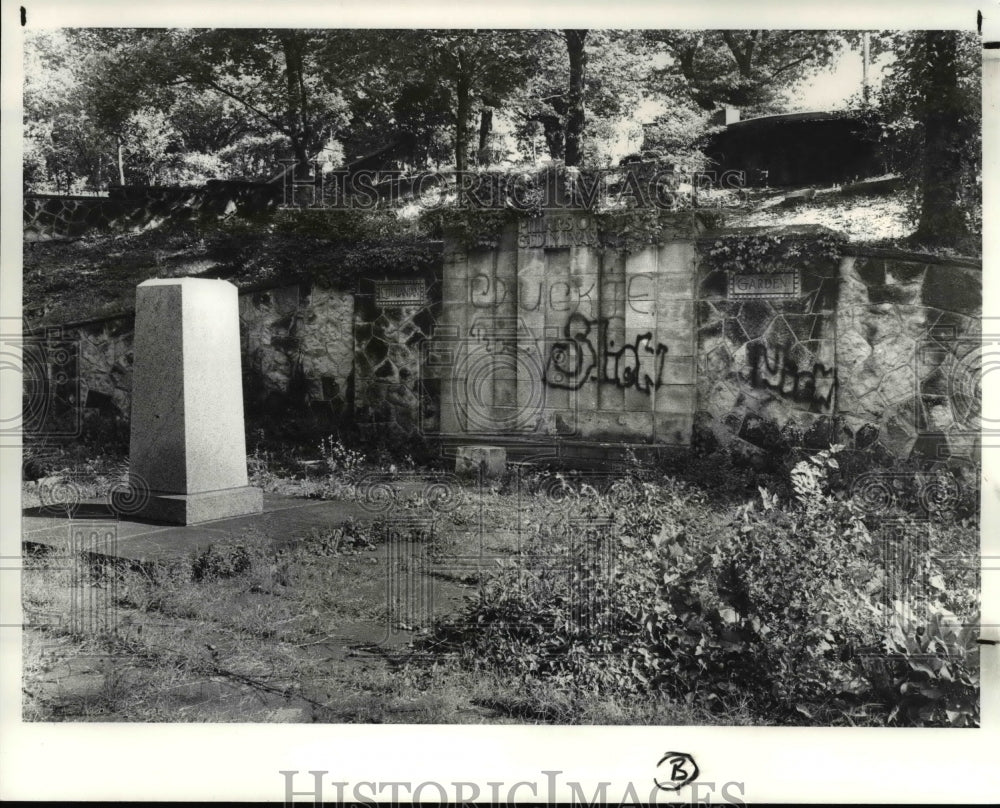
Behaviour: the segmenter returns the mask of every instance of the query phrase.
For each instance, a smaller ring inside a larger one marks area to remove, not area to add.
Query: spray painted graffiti
[[[634,343],[615,349],[615,342],[608,337],[608,320],[604,318],[593,320],[576,311],[569,318],[565,327],[566,340],[553,342],[549,348],[544,376],[545,383],[550,386],[578,391],[588,380],[614,384],[621,388],[633,387],[643,393],[650,393],[664,384],[662,376],[668,348],[661,343],[652,346],[653,334],[649,332],[636,337]]]
[[[772,362],[766,345],[751,342],[747,347],[747,354],[750,371],[749,382],[754,388],[772,390],[794,401],[826,409],[830,408],[837,385],[836,368],[827,368],[823,363],[815,362],[811,370],[800,370],[797,362],[787,356],[784,348],[775,348]]]
[[[520,310],[528,312],[543,310],[565,312],[577,309],[582,305],[596,303],[598,290],[595,282],[584,283],[580,279],[562,280],[548,282],[522,278],[517,281],[517,305]],[[600,299],[613,305],[624,301],[633,312],[652,315],[654,306],[653,291],[654,278],[650,274],[638,273],[625,278],[604,280],[600,289]],[[510,291],[508,283],[481,273],[472,277],[469,282],[469,300],[474,307],[482,309],[495,308],[506,302]]]

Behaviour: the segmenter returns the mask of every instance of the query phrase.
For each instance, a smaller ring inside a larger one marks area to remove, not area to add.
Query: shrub
[[[249,571],[253,563],[253,556],[246,546],[240,544],[219,546],[211,545],[203,552],[195,557],[192,564],[192,576],[195,581],[207,581],[234,577]]]
[[[940,621],[934,629],[902,623],[884,637],[887,597],[919,578],[928,580],[937,592],[937,608],[967,611],[977,603],[975,582],[954,574],[944,576],[929,548],[973,545],[974,524],[922,520],[903,514],[891,525],[872,519],[844,492],[837,457],[842,447],[834,446],[798,463],[789,473],[793,500],[785,500],[761,486],[754,500],[719,512],[696,487],[668,479],[654,482],[632,473],[601,493],[560,473],[540,481],[550,495],[557,489],[564,502],[552,517],[535,520],[521,556],[501,563],[456,631],[471,658],[529,679],[544,678],[570,682],[573,688],[608,693],[663,693],[674,699],[697,700],[728,712],[747,702],[758,715],[784,722],[833,723],[914,722],[956,725],[977,720],[978,707],[971,707],[978,682],[966,634],[949,634]],[[910,547],[907,563],[887,566],[887,555],[896,545]],[[869,664],[874,652],[884,655],[895,654],[884,671]],[[915,649],[938,660],[911,665]],[[953,677],[946,687],[932,677]]]
[[[889,631],[882,644],[885,655],[866,660],[865,673],[874,691],[889,708],[888,723],[905,726],[934,726],[979,727],[980,707],[979,703],[980,681],[978,639],[978,612],[965,624],[938,603],[931,604],[927,618],[922,620],[912,615],[901,601],[893,603],[893,612]]]

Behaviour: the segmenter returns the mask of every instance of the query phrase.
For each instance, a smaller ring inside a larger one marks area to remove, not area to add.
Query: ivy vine
[[[778,233],[720,234],[714,237],[700,239],[698,244],[699,262],[706,271],[753,272],[763,274],[777,273],[792,268],[811,269],[839,261],[846,240],[842,235],[824,232],[820,233]]]

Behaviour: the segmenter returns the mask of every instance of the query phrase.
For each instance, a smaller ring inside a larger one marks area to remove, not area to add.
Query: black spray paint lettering
[[[636,337],[633,344],[628,344],[616,350],[607,334],[608,320],[604,318],[592,320],[577,311],[569,317],[565,327],[566,340],[552,343],[548,352],[544,380],[549,386],[578,391],[588,380],[614,384],[621,388],[633,387],[643,393],[650,393],[664,384],[662,376],[668,349],[662,343],[652,346],[653,335],[650,331]],[[596,345],[590,339],[596,330]]]
[[[815,362],[811,370],[800,371],[798,363],[787,357],[785,348],[776,348],[773,363],[764,344],[755,343],[748,346],[747,353],[750,370],[750,383],[755,388],[773,390],[792,400],[829,409],[837,386],[836,368],[827,368],[823,363]]]

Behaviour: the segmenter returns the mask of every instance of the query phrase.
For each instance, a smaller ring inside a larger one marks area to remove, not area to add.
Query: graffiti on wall
[[[614,340],[609,338],[607,318],[591,319],[576,311],[568,319],[564,331],[566,339],[553,342],[549,347],[543,380],[549,386],[578,391],[588,380],[614,384],[621,388],[632,388],[647,394],[660,387],[664,382],[662,377],[668,348],[660,342],[653,346],[653,333],[649,332],[637,336],[632,344],[626,344],[616,350]]]
[[[597,282],[575,283],[573,279],[550,281],[518,279],[516,289],[517,305],[520,310],[530,312],[544,310],[563,312],[574,310],[586,303],[596,304],[598,297]],[[608,279],[602,282],[600,288],[600,299],[612,307],[623,301],[634,312],[642,314],[653,314],[654,299],[653,295],[654,275],[639,272],[626,278]],[[469,300],[474,307],[483,309],[498,307],[506,302],[511,292],[510,284],[501,279],[494,279],[480,272],[469,280]]]
[[[749,368],[749,382],[754,388],[774,391],[791,400],[812,406],[817,405],[824,410],[830,408],[837,385],[836,367],[829,368],[820,362],[814,362],[811,369],[801,370],[798,363],[788,356],[785,348],[779,347],[771,351],[762,343],[752,343],[747,346],[747,357]]]

